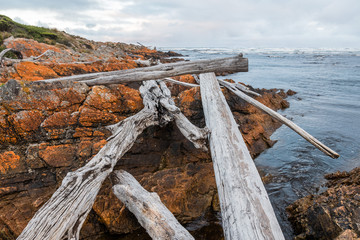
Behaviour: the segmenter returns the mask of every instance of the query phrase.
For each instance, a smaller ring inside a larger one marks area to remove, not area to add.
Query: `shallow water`
[[[189,59],[203,59],[232,56],[241,52],[249,59],[249,73],[238,73],[225,77],[251,85],[256,88],[265,88],[292,89],[298,93],[288,99],[291,107],[281,112],[322,142],[340,154],[340,159],[331,159],[311,145],[284,125],[270,137],[278,142],[254,160],[259,169],[273,176],[273,181],[266,186],[270,198],[282,228],[287,239],[292,239],[293,235],[285,210],[286,206],[298,199],[309,194],[318,193],[324,190],[324,174],[336,171],[350,170],[360,165],[360,50],[352,49],[333,50],[319,49],[215,49],[209,48],[197,49],[170,49],[183,54]]]

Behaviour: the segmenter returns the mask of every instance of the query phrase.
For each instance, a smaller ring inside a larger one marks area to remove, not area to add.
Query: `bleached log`
[[[209,140],[210,146],[221,209],[222,221],[225,237],[226,240],[241,239],[251,239],[255,240],[262,239],[284,239],[283,235],[268,197],[267,193],[244,141],[236,123],[223,95],[214,73],[200,74],[200,87],[203,107],[207,126],[211,132]]]
[[[199,87],[199,85],[198,84],[194,84],[185,82],[178,81],[171,78],[164,78],[163,80],[167,82],[175,83],[175,84],[188,87]]]
[[[194,239],[191,235],[177,220],[161,201],[159,197],[155,192],[151,193],[145,190],[132,175],[123,170],[112,172],[113,191],[119,200],[123,202],[128,209],[134,214],[143,228],[145,228],[152,239],[184,240]]]
[[[235,72],[248,71],[248,60],[240,55],[232,57],[216,59],[180,62],[159,65],[148,67],[139,68],[109,72],[93,73],[72,76],[53,79],[41,80],[40,81],[52,82],[57,81],[80,81],[85,83],[88,85],[101,85],[130,82],[150,80],[155,79],[159,79],[176,76],[187,74],[196,74],[217,71],[230,71]]]
[[[16,63],[23,62],[35,62],[40,61],[39,59],[44,56],[54,53],[55,52],[51,50],[47,50],[43,53],[38,56],[32,56],[28,58],[23,59],[22,56],[22,54],[18,51],[14,50],[10,48],[11,49],[6,49],[2,52],[7,51],[4,53],[8,52],[9,51],[13,51],[13,52],[21,57],[22,58],[18,59],[7,58],[3,56],[6,54],[2,55],[1,54],[3,53],[0,53],[0,62],[1,61],[5,60],[6,62],[10,62],[10,64],[9,63],[6,65],[10,65]]]
[[[147,67],[151,66],[151,61],[149,60],[141,60],[141,58],[138,59],[133,61],[136,63]]]
[[[209,132],[207,127],[203,128],[199,128],[194,125],[184,116],[179,108],[175,104],[171,96],[171,93],[164,82],[158,80],[161,90],[165,97],[160,98],[160,103],[173,117],[177,126],[182,134],[190,141],[193,143],[196,148],[200,148],[204,151],[208,151],[206,144],[206,140]]]
[[[233,84],[235,85],[235,87],[243,92],[245,92],[256,96],[260,96],[262,95],[251,90],[247,87],[241,84],[237,83]]]
[[[225,87],[227,88],[242,99],[260,109],[271,116],[284,124],[293,130],[305,139],[327,155],[333,158],[338,158],[340,155],[322,143],[314,137],[301,128],[291,121],[273,110],[267,107],[261,103],[254,99],[248,96],[242,92],[235,88],[233,84],[220,80],[219,79],[220,84]]]
[[[22,56],[21,52],[18,51],[11,48],[7,48],[0,52],[0,65],[3,66],[3,62],[5,54],[11,51],[12,52],[18,56],[20,58],[22,58]]]

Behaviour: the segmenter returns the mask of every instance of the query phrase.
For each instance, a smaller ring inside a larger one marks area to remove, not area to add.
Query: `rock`
[[[297,92],[290,89],[285,93],[289,96],[292,96],[296,94],[297,94]]]
[[[360,230],[359,226],[360,218],[360,168],[356,168],[349,172],[338,172],[324,176],[328,179],[328,189],[324,192],[318,195],[311,195],[298,200],[288,207],[289,219],[293,225],[297,235],[295,239],[360,239]]]

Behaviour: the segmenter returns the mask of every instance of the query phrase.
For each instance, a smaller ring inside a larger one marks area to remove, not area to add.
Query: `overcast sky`
[[[229,47],[233,48],[270,47],[282,47],[297,48],[301,47],[332,48],[360,48],[360,0],[60,0],[0,0],[0,13],[8,16],[17,21],[28,24],[55,28],[90,39],[100,41],[114,41],[132,43],[140,42],[145,45],[164,47]]]

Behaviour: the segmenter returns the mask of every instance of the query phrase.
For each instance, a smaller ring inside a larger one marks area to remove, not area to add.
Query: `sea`
[[[242,52],[249,62],[249,71],[232,74],[221,78],[230,78],[238,82],[242,82],[257,88],[272,88],[297,91],[296,95],[288,97],[290,108],[278,112],[291,120],[325,144],[340,154],[339,159],[332,159],[321,152],[283,124],[270,138],[277,141],[275,145],[261,154],[254,160],[258,169],[273,176],[272,182],[265,185],[286,239],[293,239],[294,235],[291,225],[287,218],[286,207],[298,199],[311,194],[318,194],[326,190],[324,174],[340,171],[347,171],[360,166],[360,49],[328,49],[250,48],[237,49],[223,48],[157,48],[163,51],[171,50],[183,54],[185,59],[191,60],[210,59],[234,56]]]

